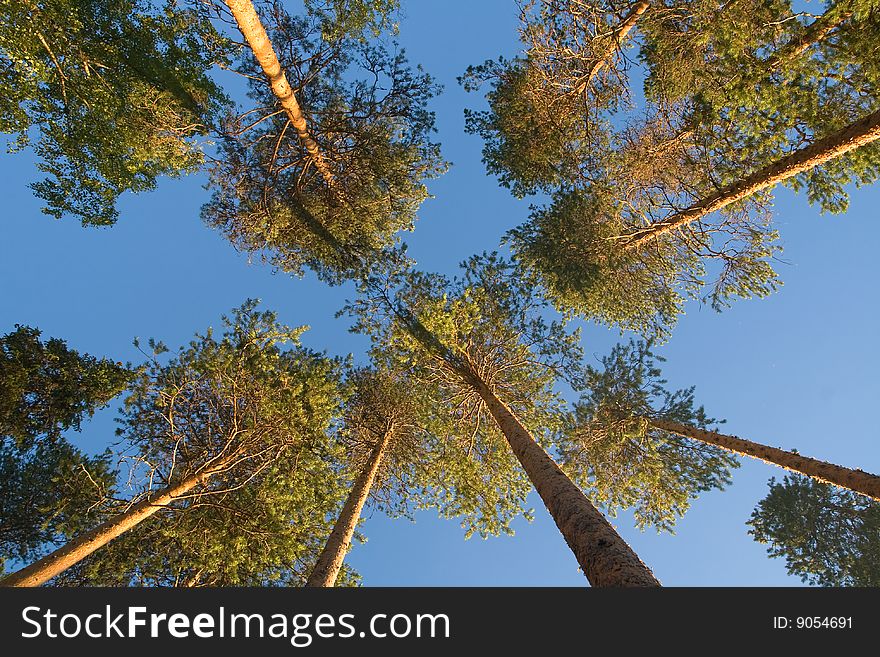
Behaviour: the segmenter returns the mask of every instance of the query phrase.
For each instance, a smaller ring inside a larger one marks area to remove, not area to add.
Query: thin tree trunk
[[[812,46],[824,40],[836,29],[852,17],[853,13],[851,9],[840,10],[836,5],[814,20],[809,26],[805,27],[803,33],[798,37],[787,43],[766,60],[765,64],[772,70],[789,62],[800,55]]]
[[[333,587],[343,564],[348,548],[351,543],[355,529],[391,439],[393,431],[389,429],[372,451],[368,460],[355,482],[348,496],[341,512],[317,561],[306,583],[306,587]]]
[[[262,70],[269,81],[273,94],[278,98],[290,121],[320,174],[331,189],[338,192],[334,176],[318,145],[310,134],[305,117],[283,70],[260,18],[250,0],[225,0],[241,32],[254,54]]]
[[[519,421],[506,405],[498,399],[485,383],[475,377],[469,377],[473,386],[480,395],[536,489],[592,586],[601,587],[659,587],[660,583],[649,569],[582,492],[564,473]]]
[[[801,455],[794,452],[767,446],[737,437],[709,431],[667,420],[651,419],[650,424],[659,429],[719,447],[738,454],[753,457],[791,471],[805,475],[817,480],[838,486],[880,501],[880,477],[857,469],[851,469]]]
[[[626,235],[617,238],[625,251],[638,249],[670,232],[683,227],[731,204],[739,201],[759,191],[772,187],[781,182],[869,144],[880,138],[880,109],[869,115],[778,160],[743,179],[713,193],[684,210],[677,212],[662,220]]]
[[[211,474],[210,470],[185,478],[178,483],[155,492],[126,511],[75,538],[62,547],[30,565],[0,580],[0,586],[11,587],[31,587],[40,586],[159,511],[207,480]]]
[[[640,17],[649,7],[649,3],[644,0],[635,4],[631,10],[614,32],[611,41],[605,51],[600,54],[594,61],[590,69],[584,79],[574,91],[575,95],[583,93],[595,77],[608,63],[613,55],[621,45]]]
[[[198,569],[188,575],[180,584],[181,587],[190,588],[196,587],[199,584],[203,570],[202,569]]]

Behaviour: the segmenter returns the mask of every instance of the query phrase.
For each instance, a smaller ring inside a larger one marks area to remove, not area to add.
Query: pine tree
[[[700,493],[715,489],[722,489],[731,482],[731,471],[739,465],[738,460],[724,450],[672,432],[659,426],[661,422],[674,420],[692,427],[707,427],[718,422],[707,416],[703,408],[695,406],[693,388],[669,392],[657,364],[661,360],[643,342],[616,346],[609,356],[603,357],[601,368],[585,367],[586,391],[578,404],[560,446],[562,468],[596,501],[612,511],[631,507],[638,525],[643,528],[649,525],[672,532],[677,517],[683,516]]]
[[[245,485],[225,492],[212,491],[210,495],[184,498],[138,525],[50,581],[54,586],[133,586],[164,587],[274,586],[303,586],[330,527],[330,519],[346,493],[334,470],[340,454],[304,444],[269,466]],[[359,581],[358,575],[346,566],[339,577],[339,585],[353,585]]]
[[[160,343],[151,342],[156,354],[132,385],[122,413],[120,433],[134,450],[132,478],[144,478],[143,493],[121,503],[119,512],[38,561],[3,579],[5,586],[36,586],[44,583],[150,517],[177,504],[202,503],[249,485],[284,460],[295,472],[297,450],[317,450],[320,464],[321,448],[327,443],[326,431],[339,403],[336,376],[338,365],[324,356],[299,347],[298,340],[304,329],[291,329],[279,324],[273,313],[257,311],[255,302],[249,301],[224,320],[226,331],[217,339],[210,329],[183,348],[166,364],[157,359],[165,349]]]
[[[83,420],[107,404],[127,386],[134,373],[120,363],[83,354],[69,348],[63,340],[55,338],[42,341],[39,329],[18,325],[15,331],[0,337],[0,482],[0,568],[9,559],[25,561],[35,558],[49,546],[61,542],[94,523],[94,509],[115,487],[115,474],[107,455],[87,456],[68,442],[65,432],[79,431]]]
[[[538,441],[549,447],[561,427],[565,416],[561,399],[553,389],[559,378],[575,371],[580,359],[577,333],[568,333],[561,322],[547,322],[542,316],[547,302],[534,294],[532,282],[516,273],[510,265],[494,254],[475,257],[463,264],[463,276],[451,281],[442,276],[408,272],[395,282],[365,286],[366,294],[347,308],[357,319],[354,329],[372,335],[375,359],[405,367],[424,390],[433,392],[437,412],[467,420],[482,428],[465,454],[450,452],[445,463],[448,470],[467,466],[470,453],[480,454],[483,468],[495,467],[506,479],[520,482],[523,470],[529,483],[534,485],[590,582],[596,586],[658,586],[657,580],[586,497],[564,474]],[[524,496],[521,483],[517,484],[517,496]],[[500,499],[510,499],[511,494],[503,490]]]
[[[228,101],[208,74],[211,67],[224,58],[225,43],[202,12],[155,0],[52,0],[44,3],[31,0],[1,0],[0,5],[0,131],[17,137],[11,150],[21,150],[32,141],[39,169],[48,176],[31,187],[45,203],[44,212],[57,218],[67,215],[78,217],[84,225],[110,225],[117,220],[116,200],[122,193],[154,190],[159,176],[180,176],[196,169],[203,162],[203,138],[216,125]]]
[[[348,381],[355,389],[344,410],[340,433],[348,453],[349,469],[356,474],[345,503],[309,576],[306,585],[313,587],[330,587],[335,586],[364,507],[371,496],[391,494],[397,481],[401,481],[402,495],[406,497],[406,476],[419,468],[423,456],[416,410],[413,403],[412,392],[403,379],[390,373],[366,369],[353,371]]]
[[[636,513],[646,517],[644,504],[662,505],[667,496],[658,494],[657,489],[680,489],[668,499],[680,501],[665,511],[670,513],[690,495],[729,482],[728,470],[737,463],[721,451],[747,456],[880,500],[880,476],[803,456],[794,450],[783,450],[708,429],[718,421],[708,417],[702,407],[694,408],[694,388],[672,392],[666,389],[656,357],[644,343],[632,342],[628,345],[619,345],[603,361],[604,371],[589,368],[590,391],[579,409],[580,423],[575,431],[576,441],[568,450],[581,479],[603,482],[613,482],[618,488],[621,481],[631,480],[636,494],[631,500],[642,506]],[[586,455],[586,463],[580,466],[577,461],[580,454]],[[616,487],[604,496],[614,499]]]
[[[203,209],[204,221],[220,230],[241,250],[262,255],[279,269],[300,275],[307,266],[331,283],[361,274],[388,259],[401,231],[412,229],[418,207],[428,196],[424,181],[444,170],[437,145],[430,141],[434,118],[426,103],[438,90],[430,76],[409,66],[403,52],[394,52],[382,41],[351,33],[352,25],[382,25],[381,13],[365,23],[360,3],[334,3],[325,11],[293,17],[276,5],[258,15],[249,1],[228,2],[251,49],[243,55],[239,68],[249,79],[249,95],[255,106],[226,127],[219,157],[211,175],[213,198]]]
[[[122,364],[104,358],[100,359],[69,348],[64,340],[52,338],[42,342],[40,329],[17,325],[15,330],[0,337],[0,435],[13,440],[18,447],[29,447],[39,440],[57,441],[68,430],[79,431],[83,418],[91,416],[124,390],[133,376],[133,372]]]
[[[769,544],[768,553],[772,556],[785,558],[787,571],[791,574],[800,576],[802,581],[821,586],[880,586],[880,504],[850,492],[798,475],[788,475],[779,484],[771,478],[769,494],[758,504],[748,523],[751,527],[750,532],[759,543]]]
[[[634,6],[622,10],[603,2],[549,1],[529,4],[523,14],[524,56],[472,69],[465,79],[470,89],[488,81],[490,111],[469,114],[469,129],[484,136],[487,168],[519,196],[541,191],[553,194],[550,205],[536,208],[528,222],[508,235],[516,256],[541,279],[558,308],[648,335],[666,336],[688,298],[703,298],[720,310],[734,299],[770,295],[781,284],[770,261],[781,250],[769,211],[773,188],[781,184],[802,191],[825,212],[843,212],[847,206],[847,185],[874,182],[880,169],[877,59],[868,54],[880,31],[872,1],[842,0],[815,18],[793,9],[790,2],[753,0],[723,6],[713,2],[666,2],[650,4],[632,25],[625,43],[614,37],[634,16]],[[644,74],[645,103],[637,102],[631,88],[637,59]],[[595,78],[589,76],[605,52],[616,52]],[[637,58],[626,56],[627,45],[637,49]]]
[[[416,510],[436,510],[442,518],[458,519],[467,539],[476,534],[484,537],[513,533],[510,524],[518,515],[531,519],[531,510],[526,507],[528,481],[518,470],[508,454],[498,453],[493,428],[480,413],[449,412],[449,408],[460,403],[454,394],[423,378],[413,378],[408,367],[395,369],[401,363],[385,357],[376,369],[353,370],[347,381],[354,391],[344,407],[338,439],[347,454],[350,489],[349,495],[308,581],[308,586],[333,586],[355,534],[357,523],[366,504],[392,517],[412,518]]]

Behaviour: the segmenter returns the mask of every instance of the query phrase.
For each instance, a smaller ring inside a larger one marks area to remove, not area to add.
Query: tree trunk
[[[28,566],[0,580],[0,586],[11,587],[31,587],[40,586],[159,511],[207,480],[211,474],[210,470],[186,478],[174,485],[158,490],[123,513],[82,534],[48,555]]]
[[[306,120],[283,70],[260,18],[250,0],[225,0],[241,32],[254,54],[262,70],[269,81],[273,94],[278,98],[290,121],[320,174],[331,189],[338,191],[334,176],[318,145],[309,132]]]
[[[368,460],[355,482],[330,535],[306,583],[306,587],[333,587],[344,562],[345,557],[363,508],[367,499],[392,436],[392,430],[388,429],[372,451]]]
[[[853,13],[851,9],[840,9],[836,5],[814,20],[809,26],[805,27],[803,33],[798,37],[787,43],[765,61],[770,70],[777,68],[799,56],[812,46],[824,40],[836,29],[852,17]]]
[[[469,382],[480,395],[536,489],[592,586],[601,587],[659,587],[660,583],[648,568],[576,485],[570,480],[523,426],[506,405],[498,399],[485,383],[475,377]]]
[[[178,586],[186,588],[192,588],[198,586],[200,582],[203,569],[197,569],[184,578],[180,583],[176,583],[175,586]]]
[[[684,210],[674,213],[668,217],[631,233],[617,238],[626,252],[640,248],[663,235],[692,223],[726,206],[739,201],[757,192],[774,186],[783,181],[871,143],[880,138],[880,109],[869,115],[778,160],[743,179],[713,193]]]
[[[705,430],[671,421],[659,419],[651,419],[649,424],[662,430],[719,447],[738,454],[752,457],[813,478],[817,480],[838,486],[880,501],[880,477],[857,469],[851,469],[808,457],[802,456],[794,452],[767,446],[733,436]]]
[[[575,90],[575,95],[583,93],[595,77],[607,64],[616,51],[621,45],[640,17],[649,7],[649,3],[644,0],[635,4],[629,13],[615,30],[610,43],[606,49],[599,57],[595,59],[590,69],[584,79]]]

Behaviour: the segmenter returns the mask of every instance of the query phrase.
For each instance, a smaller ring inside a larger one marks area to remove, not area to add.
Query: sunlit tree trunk
[[[613,55],[621,45],[640,17],[649,7],[649,2],[641,1],[633,5],[630,11],[615,30],[605,51],[601,52],[593,62],[586,76],[576,89],[574,94],[580,94],[589,86],[595,77],[608,63]]]
[[[484,382],[471,375],[470,382],[480,395],[547,508],[591,585],[598,587],[658,587],[660,583],[649,569],[576,485],[569,479],[507,407]]]
[[[853,13],[850,9],[842,9],[836,5],[814,20],[809,26],[805,27],[801,35],[785,44],[766,61],[771,70],[791,61],[803,53],[812,46],[825,40],[837,28],[852,17]]]
[[[756,458],[791,471],[859,493],[880,501],[880,477],[857,469],[851,469],[801,455],[794,452],[771,447],[733,436],[705,430],[671,421],[659,419],[650,419],[650,424],[662,430],[719,447],[735,453]]]
[[[0,586],[15,587],[31,587],[40,586],[96,551],[113,540],[205,482],[211,475],[212,471],[205,471],[188,477],[173,485],[156,491],[126,511],[75,538],[62,547],[30,565],[0,580]]]
[[[225,0],[238,26],[269,82],[273,93],[278,99],[317,169],[329,187],[335,190],[336,186],[334,176],[318,145],[310,133],[305,117],[283,70],[260,18],[250,0]]]
[[[784,157],[744,178],[713,193],[684,210],[677,212],[662,220],[618,238],[619,242],[626,251],[636,250],[670,232],[683,227],[731,204],[740,201],[757,192],[774,186],[788,179],[869,144],[880,138],[880,109],[871,114]]]
[[[334,587],[353,537],[356,526],[392,437],[392,429],[388,429],[373,449],[368,460],[356,480],[328,539],[306,583],[306,587]]]
[[[181,581],[179,585],[186,588],[192,588],[198,586],[200,582],[203,571],[202,569],[197,569]]]

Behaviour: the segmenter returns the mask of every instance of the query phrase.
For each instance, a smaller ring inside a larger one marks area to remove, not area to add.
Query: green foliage
[[[647,12],[642,27],[646,45],[641,54],[647,65],[646,94],[656,103],[679,104],[686,108],[686,121],[697,142],[705,137],[704,152],[720,185],[742,177],[742,172],[756,170],[788,153],[877,110],[880,68],[871,53],[880,35],[880,21],[875,0],[827,2],[825,12],[817,15],[796,11],[788,0],[751,0],[723,6],[713,2],[671,2],[665,11]],[[806,190],[809,201],[831,213],[847,210],[847,185],[852,182],[868,184],[880,174],[880,148],[870,146],[851,155],[816,168],[789,181],[789,187]]]
[[[156,354],[131,387],[120,416],[118,434],[137,451],[137,458],[150,467],[150,480],[163,486],[177,479],[222,465],[221,476],[211,479],[222,488],[225,479],[264,468],[291,447],[303,443],[320,445],[326,441],[325,434],[340,404],[339,363],[299,345],[299,338],[307,327],[292,328],[279,324],[273,312],[257,310],[257,301],[249,300],[223,320],[225,330],[219,337],[210,328],[164,363]]]
[[[1,0],[0,5],[0,131],[17,136],[13,151],[23,148],[35,137],[34,149],[42,172],[49,176],[31,187],[46,204],[44,212],[58,218],[64,215],[78,216],[84,225],[109,225],[117,221],[116,200],[125,191],[139,192],[154,189],[158,176],[179,176],[195,169],[203,161],[198,136],[206,134],[227,101],[206,73],[222,54],[222,39],[199,12],[152,0],[47,0]]]
[[[444,517],[461,516],[468,535],[476,531],[482,535],[510,533],[510,521],[523,511],[531,485],[470,380],[475,374],[503,400],[541,443],[550,444],[563,425],[563,402],[554,388],[557,381],[576,375],[580,358],[578,333],[568,333],[562,323],[545,320],[546,302],[535,294],[532,282],[495,254],[474,257],[463,264],[463,275],[452,280],[440,275],[408,272],[393,280],[363,286],[365,294],[346,308],[356,318],[354,329],[373,338],[373,360],[384,367],[407,373],[412,393],[422,399],[420,406],[425,409],[421,423],[431,441],[413,495],[427,506],[437,506]]]
[[[308,448],[304,447],[294,451],[240,488],[182,502],[148,520],[109,544],[53,581],[55,585],[124,586],[303,586],[331,528],[332,514],[345,492],[329,464]],[[343,585],[357,583],[357,577],[349,568],[343,572]]]
[[[0,443],[0,573],[6,560],[32,561],[46,551],[48,546],[62,542],[93,525],[98,517],[97,509],[114,488],[116,475],[111,469],[108,454],[93,457],[87,456],[61,438],[50,441],[41,441],[24,448],[3,436]]]
[[[541,281],[557,309],[564,313],[573,313],[592,318],[602,323],[640,332],[647,335],[664,336],[681,311],[684,297],[673,285],[679,271],[700,266],[689,254],[666,246],[651,253],[649,258],[632,257],[616,248],[611,238],[617,234],[620,208],[612,206],[608,195],[572,193],[557,195],[550,207],[534,209],[529,222],[511,231],[508,236],[512,249],[520,263]],[[686,290],[689,295],[695,294],[700,287],[692,280]]]
[[[431,442],[426,426],[426,400],[405,373],[379,368],[353,368],[346,375],[346,384],[349,392],[342,410],[335,436],[345,451],[345,468],[348,480],[352,481],[364,470],[378,445],[390,434],[377,474],[370,491],[370,499],[378,509],[393,516],[410,517],[413,509],[412,490],[418,486],[428,489],[434,484],[425,483],[425,464],[431,457],[430,451]]]
[[[540,72],[532,61],[520,59],[509,61],[502,58],[469,68],[459,80],[467,91],[475,91],[487,83],[492,87],[486,94],[490,111],[465,110],[466,132],[480,136],[484,139],[483,160],[489,174],[498,176],[500,184],[511,189],[514,195],[520,198],[580,179],[595,165],[594,153],[600,153],[603,136],[571,106],[572,99],[546,94],[539,80]]]
[[[761,226],[740,206],[725,211],[724,242],[713,245],[701,237],[685,232],[673,234],[640,251],[625,251],[616,244],[620,235],[628,232],[633,220],[631,200],[618,197],[619,188],[609,189],[594,185],[588,190],[557,193],[549,206],[534,208],[528,222],[509,232],[507,238],[517,258],[546,288],[555,306],[563,313],[573,313],[622,330],[631,330],[653,339],[666,339],[688,299],[698,299],[708,302],[717,311],[729,306],[733,298],[765,297],[782,284],[768,262],[781,249],[775,242],[777,234],[766,225]]]
[[[107,455],[87,456],[67,442],[63,435],[66,430],[79,430],[83,419],[105,406],[127,386],[134,373],[120,363],[83,354],[69,348],[62,339],[53,338],[42,342],[39,329],[17,325],[16,330],[0,337],[0,482],[0,564],[9,559],[30,560],[40,555],[48,545],[62,541],[95,522],[95,509],[114,488],[115,478]]]
[[[493,174],[518,197],[586,185],[601,177],[605,156],[613,147],[613,128],[608,119],[618,108],[630,106],[626,74],[627,60],[616,47],[608,57],[612,36],[620,21],[619,6],[611,3],[574,0],[530,0],[521,4],[520,36],[525,48],[522,56],[512,60],[502,58],[469,68],[459,80],[467,91],[474,92],[487,85],[488,111],[465,110],[466,130],[484,138],[483,159],[489,173]]]
[[[305,0],[304,4],[308,13],[320,19],[323,38],[328,41],[338,40],[346,35],[363,39],[370,35],[377,37],[385,30],[396,30],[396,24],[393,19],[400,6],[399,0]]]
[[[627,345],[617,345],[609,356],[602,358],[602,370],[587,366],[586,387],[588,391],[577,405],[565,440],[560,447],[564,469],[594,500],[614,512],[619,508],[632,508],[639,527],[652,525],[671,532],[676,519],[684,514],[699,493],[730,484],[730,470],[739,466],[736,457],[721,449],[679,436],[651,425],[651,419],[664,419],[703,428],[718,422],[706,415],[703,407],[694,407],[694,388],[669,391],[656,362],[664,360],[653,354],[645,343],[631,342]]]
[[[167,359],[160,357],[165,348],[153,342],[155,356],[137,379],[121,413],[119,434],[131,450],[130,482],[147,492],[201,471],[211,475],[205,484],[64,575],[59,583],[122,585],[285,585],[301,583],[315,559],[346,492],[338,475],[341,452],[328,433],[341,405],[340,363],[301,346],[298,341],[305,328],[292,329],[279,323],[274,313],[258,310],[256,301],[248,301],[223,320],[225,330],[218,336],[210,329]]]
[[[621,47],[606,58],[613,32],[633,6],[575,0],[525,2],[522,14],[523,56],[470,68],[462,80],[470,91],[488,83],[488,111],[467,113],[468,130],[483,136],[486,168],[518,196],[551,192],[552,204],[534,209],[529,222],[509,234],[518,259],[541,281],[559,309],[656,338],[667,336],[687,299],[702,299],[720,311],[736,298],[764,297],[781,285],[771,263],[781,249],[770,220],[771,191],[764,190],[658,238],[645,247],[624,253],[620,240],[700,203],[718,191],[878,109],[880,70],[872,53],[880,35],[877,2],[841,0],[818,17],[795,11],[787,0],[751,0],[729,4],[706,1],[651,3]],[[828,212],[845,211],[849,183],[870,184],[880,174],[880,147],[873,143],[790,179],[785,183]],[[644,80],[645,105],[636,105],[630,86]]]
[[[771,478],[769,493],[757,506],[748,522],[751,528],[749,533],[759,542],[768,545],[768,553],[774,557],[785,557],[787,571],[814,585],[827,586],[880,586],[880,504],[864,496],[799,475],[787,475],[780,483]]]
[[[437,145],[430,141],[435,116],[427,110],[427,102],[438,90],[432,79],[419,69],[410,69],[403,52],[396,52],[377,42],[367,42],[344,34],[327,42],[322,36],[321,22],[314,17],[296,18],[279,11],[264,17],[272,42],[305,115],[309,130],[335,176],[334,187],[328,186],[266,83],[250,52],[244,52],[240,69],[251,76],[249,95],[256,107],[228,125],[219,160],[211,173],[212,199],[202,210],[205,222],[222,230],[238,249],[261,255],[282,270],[300,275],[307,266],[331,283],[362,274],[383,262],[398,241],[398,232],[412,229],[418,207],[429,196],[423,180],[438,175],[444,168]]]
[[[62,432],[69,429],[79,430],[82,419],[93,414],[124,390],[133,376],[133,372],[129,368],[105,358],[101,359],[69,349],[63,340],[52,338],[44,342],[40,340],[41,332],[35,328],[17,325],[16,330],[0,337],[0,436],[11,438],[20,447],[27,450],[41,437],[53,441],[60,439]]]

